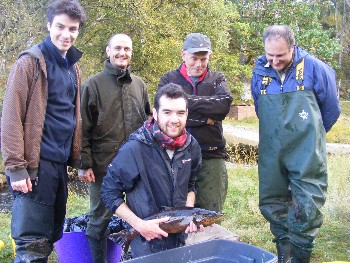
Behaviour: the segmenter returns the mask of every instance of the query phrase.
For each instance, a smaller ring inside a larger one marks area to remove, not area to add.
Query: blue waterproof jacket
[[[159,147],[148,130],[142,126],[129,137],[128,141],[121,147],[117,155],[107,169],[107,173],[103,181],[101,192],[101,197],[106,207],[114,213],[117,208],[124,202],[124,192],[126,195],[126,202],[129,208],[140,218],[144,218],[158,212],[164,207],[181,207],[185,206],[188,192],[195,191],[195,186],[198,173],[201,167],[201,152],[200,147],[196,140],[188,132],[186,144],[175,150],[172,160],[170,159],[166,151]]]
[[[296,67],[304,57],[304,77],[303,84],[305,90],[313,90],[315,94],[322,117],[324,127],[326,131],[329,131],[340,115],[340,108],[336,83],[336,79],[334,70],[324,62],[308,54],[306,51],[299,47],[295,46],[294,50],[295,54],[293,63],[290,70],[288,71],[283,83],[281,81],[277,73],[269,64],[265,55],[259,57],[256,62],[253,72],[252,83],[252,93],[256,112],[258,116],[258,100],[262,86],[263,77],[270,77],[272,80],[270,84],[266,87],[266,94],[277,94],[283,92],[289,92],[296,91],[297,86],[296,73]]]

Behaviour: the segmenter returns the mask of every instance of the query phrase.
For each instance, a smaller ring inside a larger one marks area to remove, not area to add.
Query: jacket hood
[[[18,58],[26,54],[28,54],[33,57],[39,59],[43,58],[43,55],[39,47],[37,46],[39,45],[33,45],[33,46],[26,50],[21,52],[18,57]]]

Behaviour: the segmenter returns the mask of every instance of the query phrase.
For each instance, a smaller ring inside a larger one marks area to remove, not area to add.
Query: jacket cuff
[[[112,207],[112,210],[111,210],[114,215],[116,211],[119,206],[123,203],[124,203],[123,199],[122,201],[117,201],[119,200],[115,201]]]
[[[70,159],[67,161],[67,165],[73,168],[80,169],[81,167],[81,161],[78,159]]]
[[[30,177],[27,170],[25,169],[17,169],[19,170],[9,171],[11,170],[6,170],[5,173],[10,179],[10,183],[20,181],[25,179],[30,178]]]

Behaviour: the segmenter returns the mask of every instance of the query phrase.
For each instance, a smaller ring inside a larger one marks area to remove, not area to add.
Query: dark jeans
[[[12,211],[12,222],[11,226],[12,236],[16,244],[16,257],[14,262],[47,262],[47,259],[53,248],[53,243],[62,238],[63,227],[66,211],[66,205],[68,194],[67,181],[68,183],[67,169],[67,165],[48,161],[40,159],[37,180],[31,182],[33,187],[32,192],[24,193],[11,190],[14,197],[14,201]]]

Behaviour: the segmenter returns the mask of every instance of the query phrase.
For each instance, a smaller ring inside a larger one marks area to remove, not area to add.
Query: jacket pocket
[[[120,143],[116,142],[101,142],[103,143],[93,144],[92,147],[92,152],[97,152],[95,153],[102,152],[117,152],[119,149]]]
[[[93,168],[96,174],[97,173],[106,173],[106,169],[109,164],[110,164],[116,155],[119,149],[120,144],[117,142],[104,142],[106,143],[101,143],[92,146],[92,154]]]

